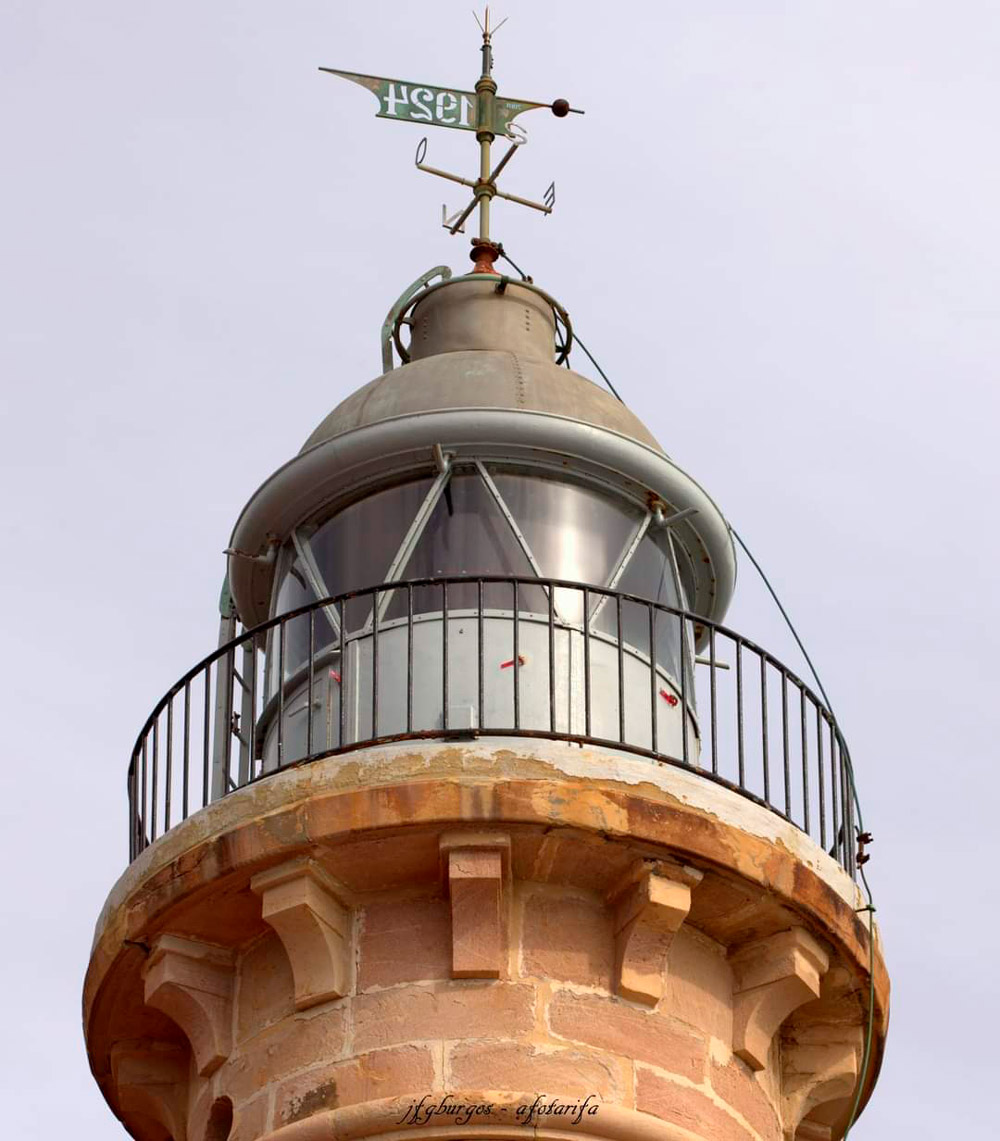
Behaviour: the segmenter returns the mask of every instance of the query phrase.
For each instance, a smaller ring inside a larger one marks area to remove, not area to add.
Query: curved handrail
[[[192,762],[192,687],[200,682],[204,698],[202,747],[203,803],[270,774],[252,772],[261,756],[257,728],[267,700],[278,701],[279,735],[286,716],[284,660],[280,665],[281,683],[268,700],[266,684],[258,686],[259,656],[276,630],[283,659],[288,625],[309,615],[309,651],[302,666],[316,659],[315,614],[324,611],[344,616],[351,600],[404,591],[409,600],[405,629],[409,649],[408,703],[413,701],[412,650],[414,628],[427,619],[413,612],[413,591],[429,587],[441,589],[446,613],[448,587],[478,586],[480,626],[484,620],[482,588],[495,584],[511,587],[514,603],[519,589],[540,588],[548,594],[550,727],[521,725],[517,718],[516,696],[514,725],[483,725],[483,631],[476,642],[480,680],[479,723],[472,734],[544,737],[624,750],[688,769],[775,811],[812,836],[854,875],[853,789],[848,748],[835,718],[812,688],[767,650],[732,629],[691,612],[630,594],[568,580],[498,575],[466,575],[399,580],[317,600],[261,623],[214,650],[184,674],[156,704],[137,737],[128,768],[131,859],[157,836],[158,804],[163,804],[164,832],[171,826],[171,791],[178,782],[174,768],[176,728],[183,714],[182,819],[188,815]],[[586,733],[556,728],[554,630],[573,631],[584,639],[586,654],[595,640],[617,647],[619,738],[593,733],[590,714],[599,708],[590,691],[591,664],[585,658]],[[377,687],[372,683],[372,735],[347,741],[342,712],[338,744],[315,749],[310,713],[307,754],[278,764],[280,768],[391,740],[468,737],[470,729],[445,728],[415,729],[408,719],[406,732],[378,734]],[[650,657],[630,646],[621,636],[621,625],[613,635],[594,629],[591,599],[613,600],[620,624],[623,604],[644,608],[648,614]],[[684,662],[679,679],[668,680],[656,657],[653,632],[659,615],[677,623],[678,658]],[[682,709],[680,757],[657,747],[657,729],[662,714],[656,696]],[[579,592],[584,602],[584,619],[573,623],[554,616],[553,597],[556,590]],[[223,751],[227,786],[208,795],[209,749]],[[719,671],[733,669],[717,657],[720,644],[735,650],[735,691],[720,697]],[[648,673],[648,690],[624,686],[626,657]],[[706,707],[695,720],[695,663],[709,667],[708,684],[702,687]],[[626,731],[626,714],[635,719],[634,704],[651,724],[651,740]],[[707,632],[708,657],[691,660],[690,632],[697,627]],[[239,740],[243,759],[236,782],[232,781],[228,760],[234,738]],[[780,736],[771,722],[775,700],[767,681],[775,675],[780,689]],[[735,756],[737,770],[729,777],[722,770],[719,744],[724,744],[731,766]],[[748,744],[763,781],[755,788],[749,772]],[[747,678],[753,673],[760,702],[746,702]],[[790,721],[789,691],[798,695],[798,729]],[[161,790],[158,766],[161,738],[165,738],[165,778]],[[530,612],[518,603],[514,640]],[[249,681],[235,666],[240,649],[249,663]],[[746,734],[748,718],[758,730],[755,747]],[[376,628],[348,635],[378,638],[384,631]],[[515,654],[513,686],[517,695],[521,670]],[[781,753],[780,773],[772,772],[771,752]],[[310,709],[313,695],[313,670],[307,668]],[[702,755],[691,762],[692,735]],[[440,622],[446,652],[448,623]],[[772,778],[782,795],[772,796]],[[175,705],[183,697],[181,713],[175,716]],[[258,710],[257,689],[265,700]],[[341,630],[340,650],[347,644]],[[447,677],[447,651],[442,663]]]

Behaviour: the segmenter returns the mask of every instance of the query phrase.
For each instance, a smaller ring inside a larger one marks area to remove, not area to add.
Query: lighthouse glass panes
[[[549,589],[528,582],[517,586],[518,666],[522,676],[517,711],[513,695],[514,591],[512,583],[450,582],[447,589],[449,690],[442,687],[444,587],[434,584],[364,595],[286,622],[284,640],[285,763],[305,754],[309,646],[313,651],[313,753],[372,737],[417,730],[514,726],[551,730],[554,705],[557,732],[586,732],[584,657],[590,653],[591,736],[620,737],[618,642],[625,646],[626,720],[630,743],[652,746],[650,670],[662,677],[662,694],[673,704],[681,688],[680,622],[667,613],[654,613],[651,631],[649,606],[591,593],[587,648],[584,644],[584,591],[568,586],[551,591],[554,692],[550,694]],[[670,607],[681,606],[674,557],[667,531],[644,505],[605,486],[569,477],[564,470],[463,458],[444,470],[373,492],[327,518],[300,527],[283,550],[273,605],[275,616],[309,603],[388,582],[484,575],[556,579],[618,591]],[[378,725],[373,724],[373,627],[379,629]],[[269,690],[277,693],[279,647],[270,639]],[[413,676],[407,678],[409,612],[413,609]],[[480,653],[486,664],[481,710],[477,684]],[[484,619],[481,648],[478,621],[480,589]],[[278,762],[271,749],[265,749],[265,769]],[[260,725],[266,739],[274,738],[274,726]]]

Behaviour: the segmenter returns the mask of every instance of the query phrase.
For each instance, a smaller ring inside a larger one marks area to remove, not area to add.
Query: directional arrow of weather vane
[[[489,266],[495,258],[488,255],[496,249],[489,236],[491,198],[498,197],[550,214],[555,202],[555,182],[547,188],[542,203],[498,190],[496,179],[526,139],[526,133],[512,121],[523,112],[547,106],[560,119],[571,112],[583,114],[562,98],[548,104],[498,96],[496,83],[492,76],[493,63],[491,37],[498,27],[491,30],[487,7],[485,24],[479,23],[483,33],[482,72],[473,91],[446,88],[328,68],[319,69],[352,81],[370,90],[379,101],[378,117],[475,132],[480,146],[480,170],[478,179],[473,180],[426,165],[427,138],[421,140],[416,153],[416,168],[473,189],[473,199],[464,210],[449,218],[445,209],[444,226],[453,234],[463,231],[466,218],[479,206],[479,236],[474,241],[473,257],[478,259],[485,249]],[[491,167],[491,144],[499,136],[510,139],[513,143],[495,167]]]

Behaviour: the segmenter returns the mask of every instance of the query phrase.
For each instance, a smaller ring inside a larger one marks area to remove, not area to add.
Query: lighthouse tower
[[[575,334],[563,305],[527,278],[502,275],[488,223],[495,197],[552,210],[497,188],[517,144],[493,167],[490,147],[531,104],[497,95],[487,24],[476,92],[453,91],[340,72],[378,96],[381,115],[476,132],[481,173],[466,182],[479,218],[472,273],[429,272],[394,305],[384,332],[384,372],[346,398],[247,502],[230,539],[219,647],[174,684],[146,720],[127,766],[129,863],[100,914],[84,989],[84,1025],[92,1071],[113,1111],[136,1141],[303,1141],[537,1137],[661,1141],[825,1141],[842,1137],[872,1092],[888,1020],[888,982],[870,910],[858,887],[859,817],[847,744],[832,714],[810,687],[764,649],[723,625],[737,570],[730,529],[720,508],[622,402],[572,369]]]

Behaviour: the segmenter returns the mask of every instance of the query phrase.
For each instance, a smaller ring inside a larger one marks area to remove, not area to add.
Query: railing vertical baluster
[[[142,740],[141,763],[141,812],[140,816],[141,838],[140,851],[145,848],[147,840],[149,812],[147,807],[148,799],[148,733],[144,733]]]
[[[379,592],[375,590],[373,594],[372,613],[373,618],[372,637],[372,718],[371,735],[372,739],[378,739],[379,705],[379,645],[380,641],[379,598]]]
[[[709,629],[709,658],[710,680],[710,716],[711,738],[711,765],[713,774],[718,776],[717,723],[717,711],[716,648],[716,633],[713,625]]]
[[[141,800],[140,787],[142,775],[143,760],[141,754],[142,750],[137,750],[136,757],[136,767],[134,777],[134,803],[135,809],[134,838],[135,856],[139,855],[145,847],[145,810]]]
[[[210,762],[211,754],[211,665],[209,664],[203,670],[204,713],[203,724],[202,808],[209,803]]]
[[[846,754],[846,768],[845,772],[846,792],[850,809],[850,870],[852,878],[856,878],[858,868],[857,861],[857,852],[858,848],[857,837],[857,829],[855,823],[855,808],[853,774],[850,764],[850,759],[846,744],[841,741]]]
[[[829,723],[830,751],[830,768],[831,790],[833,835],[833,850],[831,854],[840,861],[843,837],[841,830],[838,803],[838,777],[836,759],[836,749],[834,724],[831,719]]]
[[[136,803],[136,794],[139,759],[138,752],[134,752],[128,771],[127,788],[129,811],[129,858],[130,862],[135,859],[138,853],[138,833]]]
[[[853,777],[853,770],[850,764],[849,752],[844,742],[844,748],[847,753],[847,768],[846,772],[847,790],[850,806],[851,836],[850,854],[851,864],[850,870],[852,877],[856,879],[858,868],[857,858],[858,850],[858,834],[855,819],[856,804],[855,799],[855,791]]]
[[[787,819],[791,820],[791,780],[790,763],[787,672],[782,668],[781,673],[782,734],[784,795],[785,813]]]
[[[173,709],[175,695],[171,695],[167,703],[167,721],[165,755],[165,796],[164,819],[164,831],[168,831],[171,826],[172,786],[173,774]]]
[[[414,658],[413,637],[413,588],[411,584],[406,587],[407,595],[407,673],[406,696],[406,731],[410,734],[413,730],[413,662]]]
[[[655,611],[653,606],[650,602],[647,607],[650,666],[650,692],[651,714],[651,750],[654,754],[658,753],[657,700],[658,693],[655,630]]]
[[[478,712],[477,723],[480,730],[485,726],[485,689],[484,666],[485,653],[484,638],[484,615],[483,611],[484,597],[484,585],[481,576],[477,581],[477,624],[478,660],[477,664],[478,676],[477,680],[478,688]]]
[[[443,715],[443,728],[446,732],[449,728],[449,617],[448,594],[448,583],[446,579],[442,584],[442,693]]]
[[[315,609],[308,611],[309,628],[307,661],[308,661],[307,706],[306,714],[307,720],[305,757],[309,758],[313,755],[314,735],[313,725],[314,711],[315,663]],[[252,766],[252,728],[251,730],[251,770]],[[255,704],[251,700],[251,707]]]
[[[841,863],[845,868],[849,868],[850,833],[849,826],[849,808],[845,788],[843,753],[839,739],[839,734],[835,734],[835,742],[837,753],[838,784],[840,795],[841,817],[841,829],[843,840],[842,856]]]
[[[346,601],[342,598],[339,604],[339,626],[340,630],[339,645],[339,663],[340,669],[338,733],[338,750],[345,746],[346,727],[347,699],[348,692],[354,690],[359,680],[355,677],[349,677],[348,666],[346,659]]]
[[[257,727],[258,714],[257,709],[257,679],[258,665],[256,639],[256,634],[251,634],[249,659],[250,667],[250,700],[249,704],[250,724],[244,727],[249,743],[249,780],[253,780],[255,775],[254,770],[256,761]]]
[[[190,749],[190,679],[184,685],[184,726],[183,749],[182,800],[182,818],[186,819],[189,813],[189,771]]]
[[[825,789],[824,773],[823,769],[824,763],[823,738],[823,722],[820,704],[816,703],[817,761],[818,803],[819,810],[820,846],[826,851],[827,837]]]
[[[140,854],[146,847],[146,809],[140,795],[139,785],[140,779],[145,780],[137,767],[136,780],[136,855]],[[144,739],[141,759],[138,763],[145,769],[145,737]]]
[[[837,742],[842,795],[841,803],[844,834],[844,854],[843,867],[854,877],[855,840],[853,826],[853,807],[850,797],[850,787],[847,766],[845,760],[843,743],[838,732]]]
[[[153,745],[151,791],[152,793],[151,812],[150,841],[155,841],[157,834],[158,786],[159,720],[159,713],[153,723]]]
[[[745,760],[743,686],[742,643],[738,638],[735,643],[737,706],[737,730],[738,738],[737,743],[739,784],[741,788],[746,788]]]
[[[236,664],[235,648],[231,646],[225,658],[226,682],[224,691],[225,705],[222,721],[219,728],[225,735],[224,762],[224,779],[222,783],[221,795],[227,795],[230,790],[232,766],[232,751],[235,705],[235,686]],[[219,668],[222,669],[222,659],[219,659]]]
[[[287,620],[282,617],[278,627],[279,640],[278,663],[278,719],[277,742],[277,767],[282,769],[284,762],[284,721],[286,640],[285,633]]]
[[[808,767],[807,718],[805,689],[800,687],[800,728],[803,793],[803,829],[808,835],[810,832],[809,776]]]
[[[242,788],[253,779],[253,730],[255,723],[255,713],[251,682],[255,667],[251,644],[244,630],[239,639],[240,649],[240,667],[235,679],[239,681],[240,711],[235,717],[235,721],[239,743],[239,761],[237,773],[237,785]]]
[[[618,694],[619,726],[619,741],[625,744],[626,732],[624,669],[623,621],[622,614],[622,601],[621,596],[616,594],[617,650]]]
[[[549,715],[549,722],[550,732],[554,734],[556,730],[556,703],[555,680],[555,640],[554,617],[554,589],[550,588],[547,592],[548,612],[548,661]]]
[[[513,664],[514,686],[514,730],[520,730],[520,670],[519,611],[519,601],[518,582],[515,578],[512,583],[513,589]]]
[[[759,655],[760,664],[762,727],[762,756],[764,787],[764,798],[767,805],[771,807],[769,760],[767,684],[766,660],[763,655]]]
[[[584,619],[584,704],[585,736],[589,738],[592,734],[591,686],[590,641],[590,591],[585,587],[583,591]]]
[[[685,765],[690,765],[689,753],[690,753],[688,728],[689,716],[687,696],[688,658],[686,635],[684,623],[685,619],[683,613],[678,613],[679,633],[679,649],[680,667],[682,758]]]
[[[565,673],[567,698],[566,705],[566,732],[572,734],[574,731],[574,727],[579,724],[579,717],[574,700],[575,670],[579,672],[579,667],[576,663],[577,654],[574,649],[573,630],[570,621],[564,627],[566,635],[566,654],[565,659],[566,669]],[[572,607],[568,606],[567,610],[572,613]],[[580,590],[574,591],[579,596]]]

